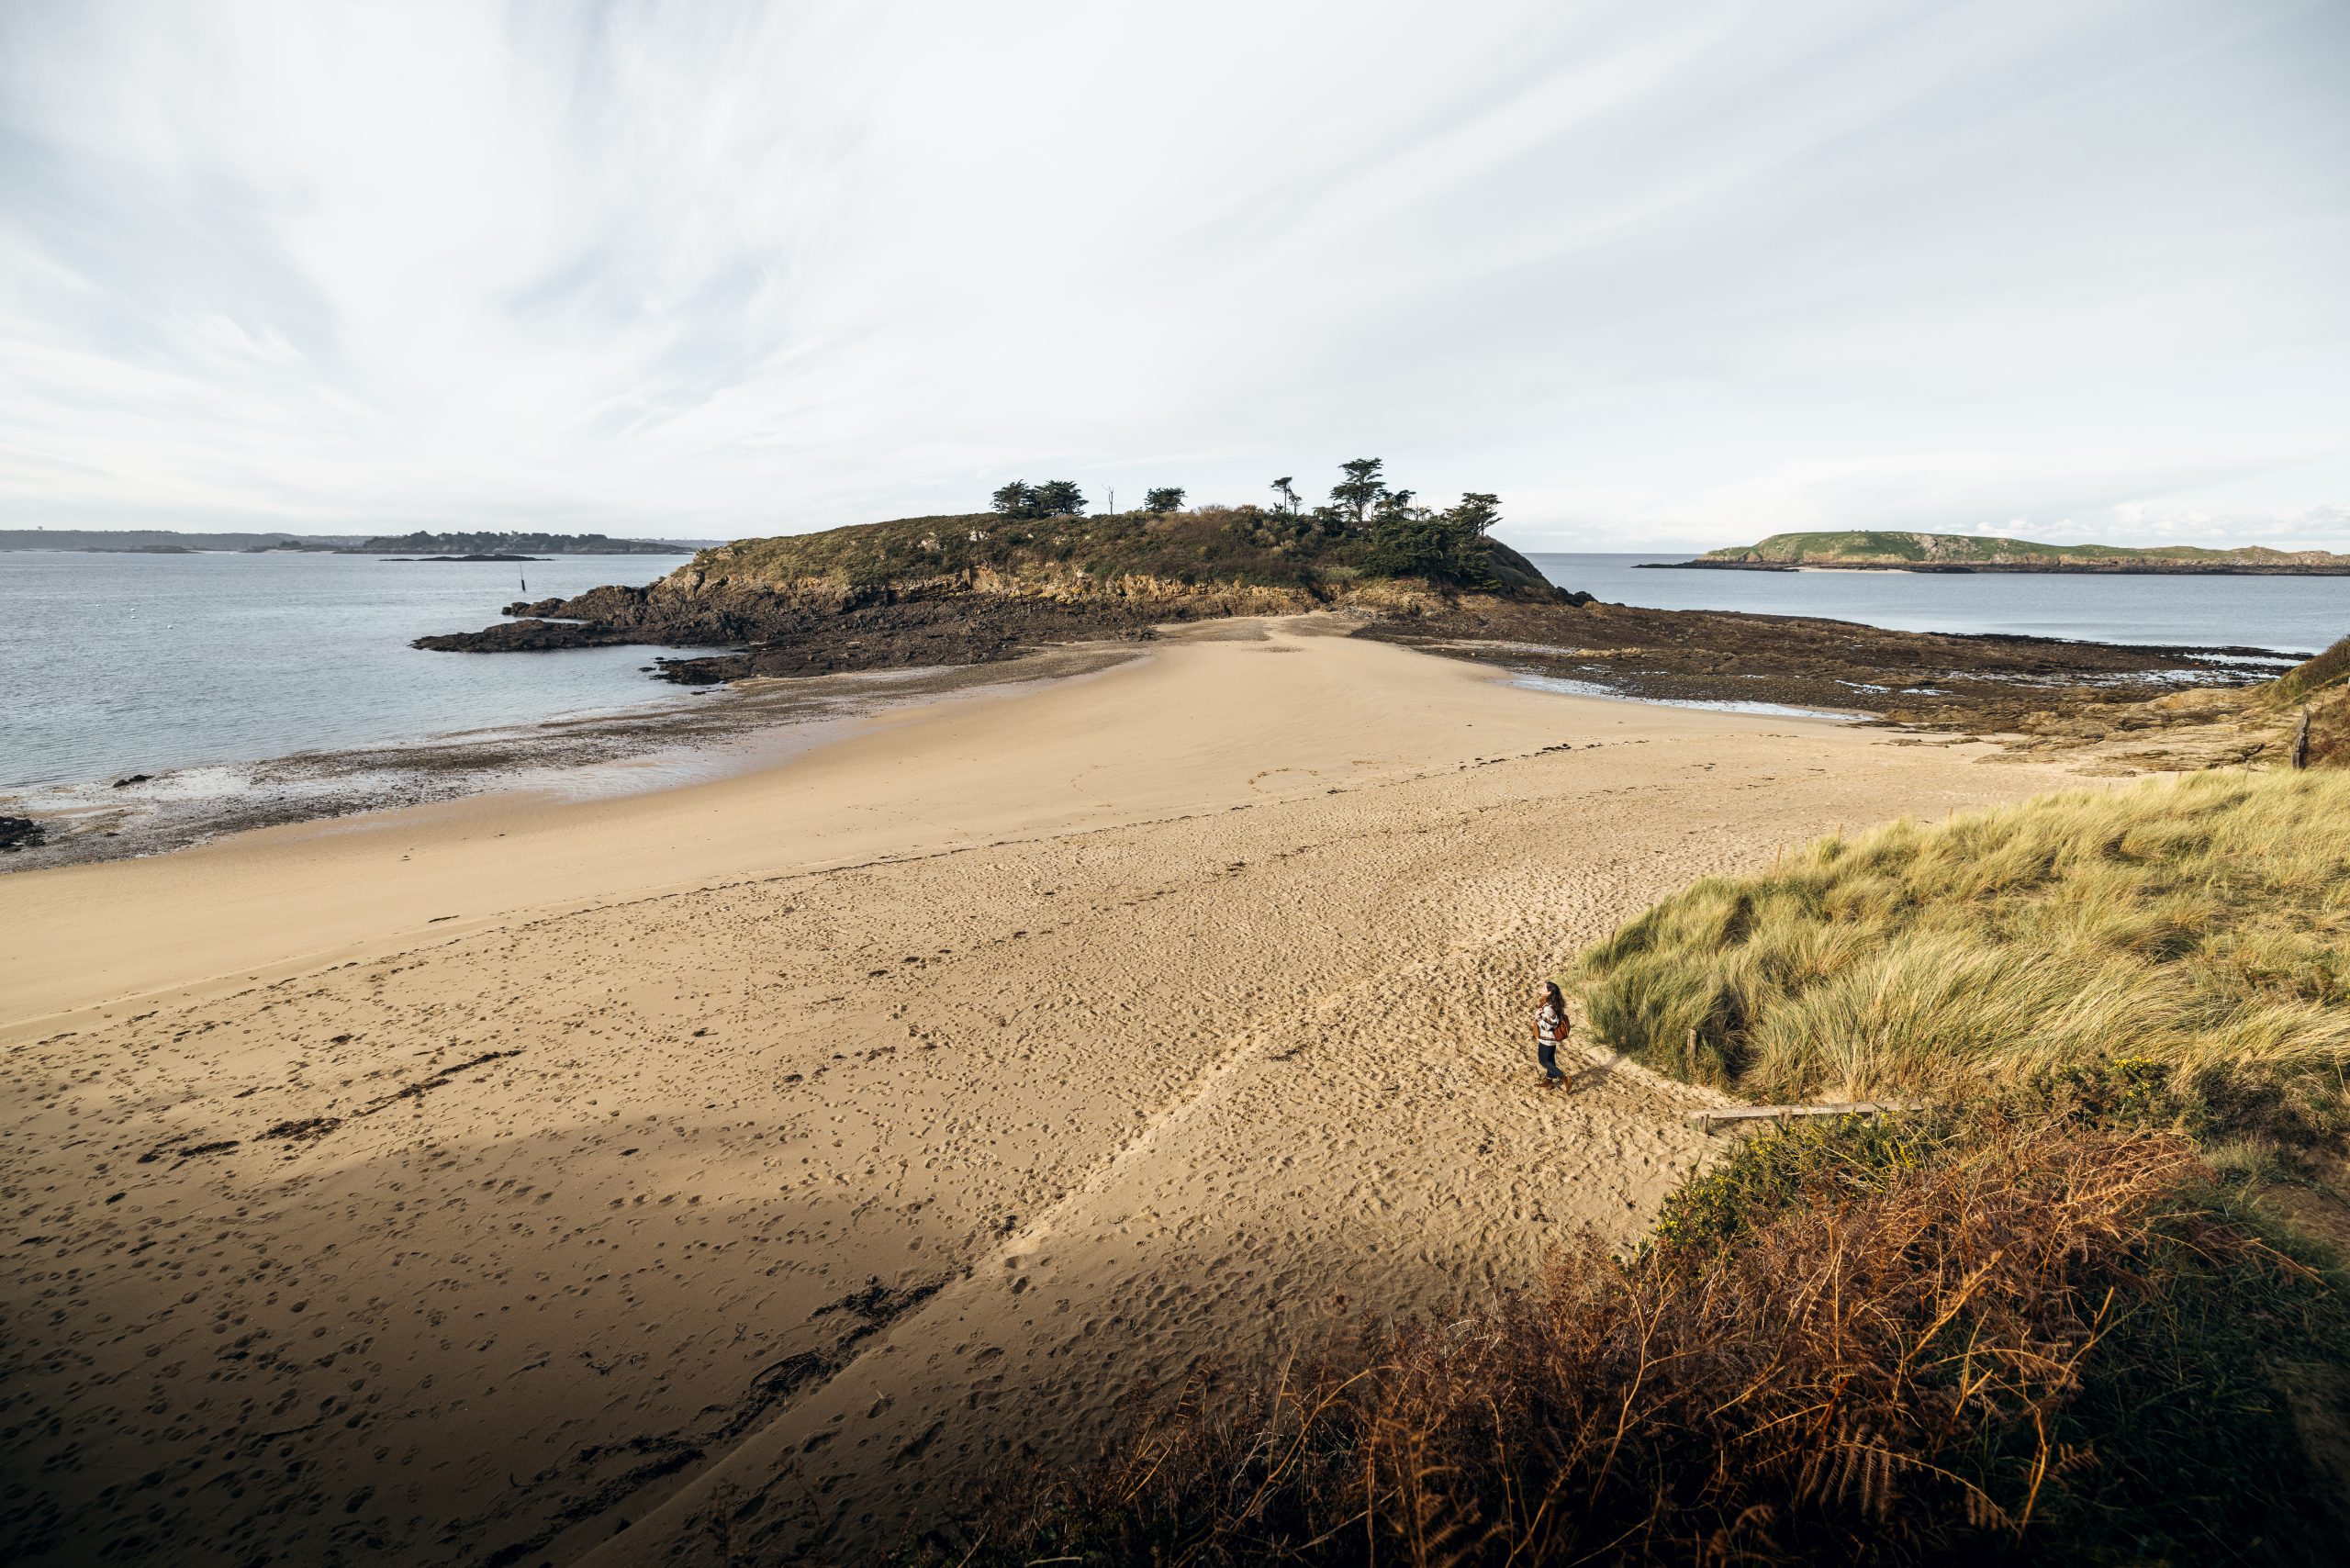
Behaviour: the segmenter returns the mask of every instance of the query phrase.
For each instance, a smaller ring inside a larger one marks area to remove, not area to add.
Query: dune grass
[[[2140,1060],[2221,1098],[2262,1085],[2291,1094],[2301,1114],[2338,1115],[2350,1058],[2350,773],[2207,773],[2122,790],[2071,791],[1930,825],[1909,821],[1806,846],[1761,876],[1702,880],[1636,918],[1582,957],[1574,976],[1596,1036],[1658,1069],[1764,1101],[1962,1094],[2105,1061]]]

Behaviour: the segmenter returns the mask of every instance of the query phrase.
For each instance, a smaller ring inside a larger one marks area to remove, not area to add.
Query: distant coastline
[[[1713,550],[1688,561],[1642,564],[1676,569],[1785,571],[1810,569],[1897,571],[1918,573],[1998,573],[2206,576],[2350,576],[2350,555],[2314,550],[2286,551],[2262,546],[2219,549],[2192,546],[2057,545],[2004,537],[1913,532],[1864,531],[1776,533],[1752,545]]]
[[[557,555],[687,555],[722,542],[712,540],[666,540],[534,532],[413,532],[402,535],[323,535],[280,532],[204,532],[154,530],[0,529],[0,551],[59,551],[91,554],[186,554],[222,553],[254,554],[286,553],[505,558]]]
[[[1637,563],[1639,569],[1690,569],[1792,573],[1807,571],[1874,571],[1950,575],[1993,573],[2048,575],[2277,577],[2350,577],[2350,562],[2336,566],[2215,565],[2137,561],[1976,563],[1956,563],[1807,560],[1800,563],[1698,558],[1684,561]]]
[[[504,553],[476,553],[464,554],[442,554],[424,556],[386,555],[378,558],[389,563],[425,564],[444,563],[527,563],[543,561],[551,557]]]

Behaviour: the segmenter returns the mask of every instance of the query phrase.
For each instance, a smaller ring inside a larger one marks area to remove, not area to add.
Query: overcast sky
[[[1510,541],[1534,548],[1727,544],[1796,527],[1987,529],[2041,538],[2350,543],[2350,6],[2338,0],[1524,4],[629,5],[23,4],[0,8],[0,525],[297,529],[513,526],[725,536],[978,508],[1004,478],[1075,477],[1095,497],[1178,483],[1199,499],[1264,499],[1276,475],[1319,494],[1341,459],[1374,454],[1424,495],[1500,491]]]

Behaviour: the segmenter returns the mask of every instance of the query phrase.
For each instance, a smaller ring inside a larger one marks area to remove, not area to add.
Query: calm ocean
[[[635,672],[655,650],[621,647],[516,656],[418,652],[406,644],[425,633],[476,629],[495,622],[526,576],[531,598],[573,594],[604,583],[645,583],[675,568],[682,556],[561,557],[526,564],[386,562],[372,557],[296,554],[155,555],[4,552],[0,566],[0,792],[209,763],[251,761],[680,699],[679,690]]]
[[[1762,572],[1641,569],[1639,563],[1687,560],[1686,554],[1535,554],[1528,556],[1553,582],[1615,602],[1658,609],[1701,609],[1818,616],[1913,632],[2015,633],[2126,644],[2196,646],[2251,646],[2300,654],[2315,653],[2350,632],[2350,577],[2091,577],[2053,574],[1916,574],[1898,572]]]
[[[420,653],[406,645],[416,635],[489,625],[528,577],[531,597],[574,593],[605,582],[647,582],[678,564],[671,557],[566,557],[527,565],[383,562],[373,557],[294,554],[152,556],[27,552],[0,554],[0,791],[389,742],[587,711],[679,700],[681,694],[638,673],[650,650],[619,647],[513,656]],[[1638,570],[1635,563],[1674,556],[1550,554],[1533,557],[1552,580],[1622,603],[1817,615],[1911,630],[2017,633],[2125,642],[2316,650],[2350,630],[2350,578],[2200,578],[1685,572]]]

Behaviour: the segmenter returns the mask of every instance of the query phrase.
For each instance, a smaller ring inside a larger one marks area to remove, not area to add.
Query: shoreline
[[[0,855],[0,878],[39,869],[167,854],[244,833],[522,790],[586,800],[691,784],[769,767],[842,734],[856,720],[912,703],[1001,686],[1065,679],[1143,656],[1161,639],[1209,636],[1251,618],[1216,617],[1163,624],[1147,634],[1051,643],[999,659],[803,675],[755,676],[694,687],[628,706],[584,710],[524,722],[237,763],[188,765],[113,785],[102,780],[0,792],[0,813],[33,818],[47,829],[43,841]],[[1644,629],[1621,654],[1524,639],[1575,628],[1522,615],[1505,637],[1446,616],[1369,620],[1323,612],[1333,631],[1502,668],[1530,689],[1643,705],[1834,720],[1922,733],[2010,734],[2012,699],[2084,697],[2237,685],[2293,661],[2262,649],[2153,647],[2004,633],[1908,633],[1846,622],[1723,611],[1651,611],[1595,604],[1593,613],[1687,629],[1717,628],[1755,642],[1754,660],[1782,667],[1754,671],[1668,652]],[[1931,707],[1969,676],[1936,674],[1953,649],[1985,666],[1967,708],[1947,718]],[[1886,656],[1918,657],[1927,652],[1917,676],[1862,679]],[[1821,651],[1820,634],[1864,636],[1879,650]]]
[[[0,794],[0,814],[30,818],[46,830],[41,841],[0,854],[0,875],[169,853],[244,833],[524,790],[579,800],[621,795],[725,777],[781,762],[870,713],[990,686],[1064,679],[1143,655],[1159,638],[1205,635],[1249,618],[1215,615],[1102,637],[1048,642],[1001,658],[722,679],[622,706],[592,708],[510,724],[241,762],[189,765],[121,781],[37,786]],[[2244,684],[2296,661],[2267,649],[2139,645],[2000,633],[1919,633],[1827,620],[1736,611],[1655,610],[1594,603],[1595,626],[1505,605],[1492,623],[1456,612],[1376,618],[1321,611],[1344,633],[1505,668],[1530,689],[1631,703],[1860,722],[1923,733],[2009,734],[2021,707]],[[1562,634],[1593,632],[1615,620],[1619,648],[1573,646]],[[1744,660],[1724,663],[1723,639],[1749,644]],[[1901,659],[1916,666],[1907,675],[1876,672]]]
[[[0,792],[0,812],[30,815],[48,830],[43,843],[0,856],[0,877],[39,869],[166,854],[250,832],[517,791],[537,791],[573,800],[615,797],[722,778],[777,764],[842,733],[856,721],[896,708],[998,687],[1072,678],[1140,655],[1147,644],[1063,644],[992,664],[890,669],[690,689],[630,706],[590,709],[511,724],[247,761],[169,767],[120,786],[98,779]]]

